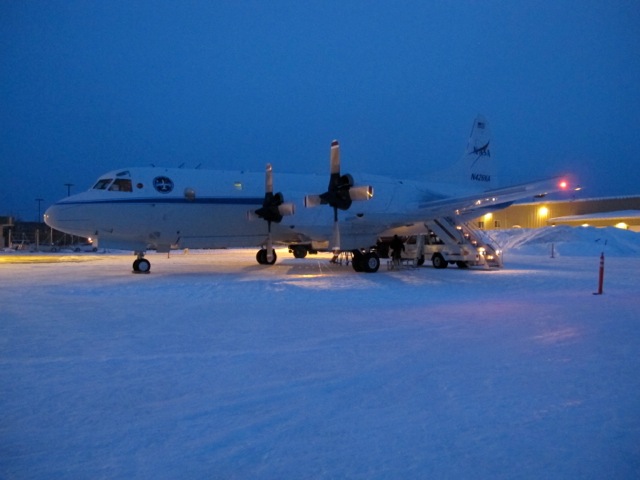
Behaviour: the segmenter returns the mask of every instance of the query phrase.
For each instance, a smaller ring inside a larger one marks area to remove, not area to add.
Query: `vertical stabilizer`
[[[473,188],[477,190],[487,190],[495,187],[495,176],[494,167],[491,154],[491,133],[487,119],[483,115],[478,115],[474,120],[468,142],[464,153],[461,159],[456,163],[452,167],[445,175],[446,181],[462,186]]]

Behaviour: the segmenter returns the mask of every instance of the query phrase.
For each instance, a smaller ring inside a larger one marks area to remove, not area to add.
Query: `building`
[[[7,216],[0,216],[0,230],[2,234],[2,243],[0,246],[0,248],[4,248],[8,246],[7,236],[9,231],[14,225],[14,218]]]
[[[80,237],[75,237],[53,229],[42,222],[27,222],[17,221],[10,217],[0,217],[0,227],[2,227],[2,239],[0,244],[0,248],[25,249],[32,249],[47,246],[68,246],[77,242],[84,242],[87,240]]]
[[[491,213],[475,219],[471,222],[476,226],[482,229],[489,230],[507,228],[537,228],[556,225],[587,226],[604,227],[608,225],[640,232],[640,196],[625,196],[563,201],[547,201],[543,198],[538,201],[529,203],[515,204],[503,210]]]

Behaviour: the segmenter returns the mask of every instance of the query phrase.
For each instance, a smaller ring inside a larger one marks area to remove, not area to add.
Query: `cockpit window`
[[[101,179],[97,181],[98,182],[94,185],[93,189],[101,190],[105,190],[109,185],[112,181],[114,179]]]
[[[125,192],[133,192],[132,181],[129,179],[117,178],[114,180],[111,178],[107,178],[105,179],[99,179],[95,185],[94,185],[93,189],[100,190],[118,191]]]
[[[132,187],[132,183],[130,179],[116,179],[113,183],[109,188],[110,191],[114,191],[131,192],[133,191]]]

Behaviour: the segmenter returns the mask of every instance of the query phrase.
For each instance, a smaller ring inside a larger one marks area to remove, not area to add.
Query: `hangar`
[[[606,227],[611,226],[640,232],[640,196],[625,196],[621,197],[609,197],[562,201],[545,201],[544,198],[534,202],[515,204],[503,210],[481,216],[472,221],[477,227],[486,230],[509,228],[538,228],[546,226],[561,225]]]

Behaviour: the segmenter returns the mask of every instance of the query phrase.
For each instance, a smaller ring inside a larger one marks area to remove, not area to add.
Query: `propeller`
[[[254,211],[257,216],[267,221],[268,225],[266,256],[267,263],[273,263],[275,259],[273,249],[271,230],[271,222],[280,223],[285,215],[293,215],[295,209],[293,203],[284,203],[284,198],[281,192],[273,194],[273,173],[271,164],[267,164],[265,172],[265,195],[262,207]]]
[[[338,141],[334,140],[331,144],[330,161],[330,176],[328,188],[326,192],[319,195],[309,195],[305,197],[305,207],[313,207],[319,205],[330,205],[333,209],[333,227],[332,250],[339,251],[341,243],[338,216],[338,210],[345,211],[349,209],[353,201],[369,200],[373,195],[373,186],[354,186],[353,177],[349,174],[340,175],[340,150]]]

